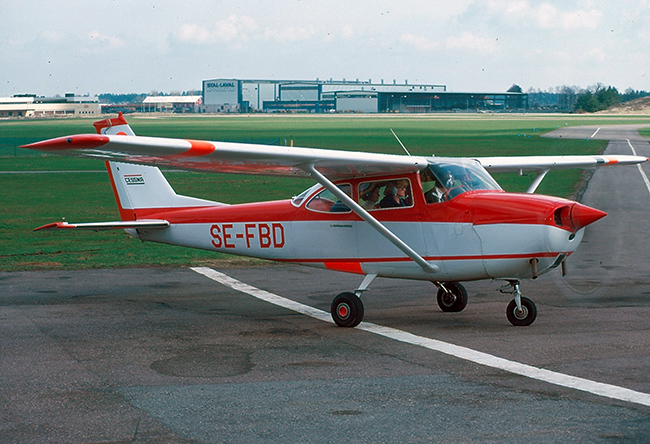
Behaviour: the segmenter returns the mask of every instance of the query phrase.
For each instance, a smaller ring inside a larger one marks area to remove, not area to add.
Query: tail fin
[[[120,111],[117,118],[106,119],[92,123],[96,130],[97,134],[112,135],[124,135],[135,136],[135,134],[129,125],[121,112]]]
[[[223,206],[227,204],[179,195],[175,192],[160,170],[156,167],[123,163],[110,161],[106,163],[122,221],[131,221],[150,217],[151,214],[167,210],[194,207]]]

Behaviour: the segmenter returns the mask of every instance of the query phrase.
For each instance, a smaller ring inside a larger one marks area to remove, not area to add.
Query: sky
[[[311,80],[315,79],[358,80],[373,82],[446,85],[449,92],[502,92],[517,83],[525,92],[530,88],[546,90],[561,85],[585,87],[599,83],[619,89],[650,90],[650,0],[476,0],[240,0],[236,1],[88,0],[0,0],[0,98],[23,93],[51,96],[59,94],[141,93],[201,90],[202,80],[219,78]]]

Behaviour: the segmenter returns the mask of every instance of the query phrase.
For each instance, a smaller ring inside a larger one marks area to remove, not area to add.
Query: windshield
[[[316,184],[301,193],[297,196],[292,197],[292,204],[295,206],[300,206],[304,199],[317,189],[318,189],[322,186],[320,184]]]
[[[441,160],[438,162],[430,162],[428,167],[421,171],[421,180],[425,197],[427,203],[434,203],[449,200],[467,191],[480,190],[501,190],[501,188],[483,167],[475,161],[463,159],[445,160]]]

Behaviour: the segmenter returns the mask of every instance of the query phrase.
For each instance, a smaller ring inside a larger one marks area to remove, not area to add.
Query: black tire
[[[506,313],[508,321],[515,326],[529,326],[535,321],[537,313],[535,304],[529,298],[521,297],[522,312],[518,312],[516,303],[513,299],[508,305]]]
[[[335,297],[331,306],[331,314],[334,321],[338,326],[350,328],[355,327],[363,320],[364,312],[363,304],[360,298],[354,294],[349,292],[344,292]]]
[[[467,306],[468,298],[467,292],[464,286],[458,283],[446,283],[445,287],[449,290],[449,294],[440,288],[437,294],[437,301],[440,308],[443,312],[460,312]]]

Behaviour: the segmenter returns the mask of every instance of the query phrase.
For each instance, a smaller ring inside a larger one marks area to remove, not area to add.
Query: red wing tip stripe
[[[54,222],[56,223],[52,223],[41,226],[34,229],[33,231],[37,231],[44,230],[53,229],[74,228],[75,226],[70,224],[66,222]]]
[[[25,148],[48,151],[72,150],[79,149],[91,149],[99,147],[106,144],[110,141],[109,137],[104,135],[90,134],[85,134],[81,135],[77,135],[52,139],[21,146],[21,148]]]
[[[164,157],[168,159],[179,158],[186,158],[199,157],[207,155],[215,151],[215,146],[211,143],[206,141],[190,140],[185,140],[191,145],[190,149],[184,152]]]

